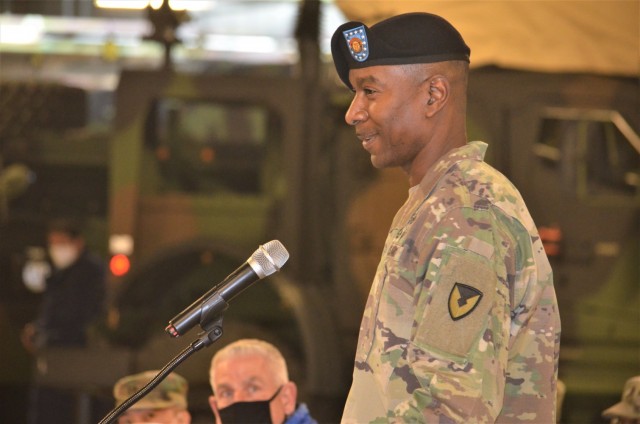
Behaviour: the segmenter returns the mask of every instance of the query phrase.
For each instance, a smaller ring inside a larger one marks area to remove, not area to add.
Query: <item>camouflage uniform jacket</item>
[[[360,330],[352,384],[343,415],[344,423],[389,422],[470,423],[502,422],[517,423],[555,423],[556,383],[560,333],[560,323],[551,269],[533,221],[518,191],[504,176],[483,161],[486,143],[472,142],[448,153],[428,171],[420,184],[410,189],[408,199],[394,218],[367,302]]]

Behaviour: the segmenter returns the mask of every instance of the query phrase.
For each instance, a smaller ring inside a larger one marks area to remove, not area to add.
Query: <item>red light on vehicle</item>
[[[165,146],[159,146],[155,151],[156,157],[159,161],[164,162],[170,159],[171,156],[171,152],[169,148]]]
[[[552,225],[550,226],[542,226],[538,228],[539,235],[543,244],[544,250],[548,257],[559,257],[562,252],[562,245],[561,247],[563,236],[562,231],[560,227],[556,225]]]
[[[206,147],[200,150],[200,160],[204,163],[210,164],[214,162],[216,155],[216,153],[214,149],[209,147]]]
[[[117,254],[111,257],[109,266],[112,274],[119,277],[125,275],[129,271],[130,267],[130,260],[126,255],[122,254]]]

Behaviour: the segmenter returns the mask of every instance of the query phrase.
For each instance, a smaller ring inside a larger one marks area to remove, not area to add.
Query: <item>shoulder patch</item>
[[[449,295],[448,310],[450,315],[453,320],[459,320],[470,314],[478,305],[483,295],[481,291],[473,287],[460,283],[456,282],[453,287]]]

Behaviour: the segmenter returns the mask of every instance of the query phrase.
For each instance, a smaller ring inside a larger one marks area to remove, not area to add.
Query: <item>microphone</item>
[[[247,288],[259,280],[280,270],[289,258],[289,254],[285,247],[276,239],[259,246],[259,247],[244,264],[239,267],[228,276],[219,284],[215,286],[184,310],[169,321],[165,331],[173,337],[178,337],[185,334],[198,323],[205,324],[218,317],[228,306],[228,302]]]

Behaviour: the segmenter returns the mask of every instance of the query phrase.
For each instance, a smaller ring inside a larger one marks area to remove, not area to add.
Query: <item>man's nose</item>
[[[243,391],[238,391],[234,393],[233,403],[246,401],[249,400],[249,396]]]
[[[361,99],[357,94],[352,101],[348,110],[345,115],[345,120],[348,125],[356,125],[361,122],[368,118],[368,114],[364,108],[363,102],[359,100]]]

